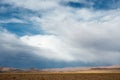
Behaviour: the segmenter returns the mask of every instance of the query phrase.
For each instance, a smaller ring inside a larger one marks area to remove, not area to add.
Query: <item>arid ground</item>
[[[118,67],[119,68],[114,67],[110,68],[112,67],[108,68],[109,67],[105,68],[107,67],[102,68],[104,67],[100,68],[68,68],[58,69],[60,68],[55,69],[51,69],[39,70],[35,69],[23,70],[12,68],[1,68],[0,76],[0,80],[120,80],[120,68]]]
[[[5,74],[0,74],[0,80],[120,80],[120,73],[45,73],[43,74],[39,73],[41,74],[37,73],[3,73]]]

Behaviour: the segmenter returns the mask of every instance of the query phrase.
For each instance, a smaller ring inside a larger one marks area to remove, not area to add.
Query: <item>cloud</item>
[[[108,0],[110,1],[102,0],[99,1],[95,0],[26,0],[26,2],[24,2],[24,0],[19,1],[15,0],[8,0],[10,1],[6,0],[2,0],[1,2],[3,3],[7,3],[15,6],[20,7],[27,9],[33,10],[34,11],[38,11],[42,10],[43,11],[47,11],[52,10],[56,8],[60,8],[63,3],[65,7],[65,5],[67,6],[75,8],[91,8],[99,10],[100,10],[115,9],[120,8],[119,3],[120,5],[120,1],[118,0]]]
[[[25,23],[25,21],[19,19],[13,18],[12,19],[2,20],[0,20],[0,23],[5,23],[3,24],[8,23]]]
[[[8,0],[4,0],[2,1],[16,6],[25,8],[33,10],[39,10],[43,9],[42,10],[46,9],[50,9],[58,6],[56,3],[60,0],[50,0],[52,1],[46,0],[26,0],[26,2],[24,2],[24,0],[19,1],[15,0],[11,0],[7,1]]]
[[[67,46],[59,37],[52,35],[37,35],[33,36],[25,36],[21,37],[21,40],[31,46],[33,46],[40,49],[42,53],[38,53],[40,52],[36,53],[41,56],[45,57],[49,59],[57,60],[66,61],[73,61],[74,59],[74,58],[70,53],[69,55],[69,50],[67,50]]]
[[[25,36],[20,39],[19,37],[13,34],[2,28],[0,28],[0,38],[1,36],[0,41],[0,64],[1,64],[0,66],[9,67],[24,68],[22,69],[34,67],[37,68],[53,68],[60,67],[58,68],[62,67],[75,66],[82,65],[80,66],[87,65],[81,62],[79,65],[76,61],[73,65],[73,62],[68,62],[64,61],[65,59],[65,57],[67,58],[69,58],[65,56],[64,57],[60,54],[57,54],[55,56],[48,45],[48,49],[46,49],[45,45],[42,45],[47,43],[43,43],[45,42],[48,42],[50,46],[51,45],[53,45],[47,41],[49,38],[49,40],[54,39],[54,41],[59,43],[60,42],[51,37],[55,37],[56,36],[47,37],[40,35],[35,36],[31,37]],[[36,44],[32,43],[35,41],[36,43],[38,42],[34,40],[38,40],[42,41],[42,43],[40,46]],[[25,41],[27,39],[33,40],[31,42],[28,40],[28,42],[24,43]],[[63,61],[56,61],[57,58],[61,59]],[[63,57],[64,58],[59,58],[59,57]],[[53,57],[53,58],[50,57],[54,56]],[[37,38],[32,38],[35,37]],[[44,39],[45,41],[42,40]],[[40,49],[41,47],[41,51]],[[48,55],[49,53],[49,57]],[[45,56],[46,54],[46,58]],[[70,58],[69,60],[71,60]],[[45,39],[46,38],[48,39]],[[24,39],[24,42],[23,41]]]
[[[37,49],[33,47],[31,47],[27,45],[19,39],[19,37],[13,34],[2,28],[0,28],[0,66],[4,66],[5,68],[5,66],[10,67],[25,68],[36,67],[41,68],[50,67],[47,62],[51,62],[39,56],[38,58],[36,54],[35,56]],[[39,52],[40,54],[40,51]],[[47,65],[49,66],[46,66]]]
[[[33,55],[37,55],[37,56],[46,58],[46,59],[58,61],[71,62],[81,62],[95,64],[93,63],[100,64],[98,63],[109,64],[119,64],[120,58],[120,49],[119,51],[120,43],[119,31],[120,19],[120,11],[119,9],[111,10],[105,10],[107,11],[101,10],[96,10],[88,8],[82,8],[80,9],[72,8],[69,6],[65,6],[60,4],[60,0],[50,0],[52,1],[46,0],[26,0],[26,2],[24,2],[24,0],[19,1],[15,0],[3,0],[6,2],[15,6],[24,8],[29,9],[35,11],[39,14],[37,15],[31,15],[28,19],[28,16],[26,20],[28,20],[32,22],[32,24],[36,25],[35,28],[39,30],[41,27],[44,33],[45,34],[29,35],[25,35],[16,39],[14,36],[10,37],[10,39],[14,39],[21,42],[16,42],[16,43],[20,43],[19,45],[23,44],[31,49],[28,53],[32,51],[33,51]],[[17,47],[11,46],[13,47],[5,46],[3,50],[7,47],[6,49],[11,51],[13,49],[17,50],[20,53],[19,49],[24,50],[26,48],[17,46],[19,48],[17,49],[15,48]],[[7,40],[5,43],[3,39],[1,42],[5,44],[8,43],[11,45],[15,43],[12,43],[11,43],[13,40],[10,41],[10,44]],[[4,35],[5,41],[7,37]],[[82,4],[82,0],[81,0],[81,2]]]
[[[21,52],[25,52],[28,53],[31,47],[30,47],[26,45],[24,45],[24,43],[15,35],[11,33],[10,33],[4,29],[1,29],[0,34],[0,38],[1,36],[0,41],[0,45],[1,43],[0,48],[1,46],[0,51],[1,56],[3,53],[8,53],[12,55],[12,54],[16,54]]]
[[[54,36],[58,37],[59,40],[63,40],[58,44],[57,43],[58,48],[54,49],[57,50],[58,50],[59,53],[60,51],[62,55],[67,54],[72,55],[73,60],[77,61],[88,62],[94,62],[92,63],[100,62],[114,64],[119,64],[120,55],[119,48],[120,47],[119,40],[120,40],[119,33],[119,24],[120,26],[119,19],[119,8],[118,10],[102,11],[97,11],[86,9],[72,10],[74,9],[65,8],[67,9],[61,9],[53,11],[50,13],[43,15],[43,17],[42,18],[36,17],[32,17],[31,21],[32,20],[40,25],[37,26],[42,26],[43,30],[50,34],[54,35]],[[67,46],[59,45],[61,44],[65,44]],[[64,50],[59,50],[60,48],[64,48]],[[41,43],[41,41],[39,40],[37,41]],[[56,47],[54,44],[52,46]],[[54,55],[55,55],[58,53],[56,52]],[[64,53],[64,51],[66,52],[68,53]],[[53,43],[52,40],[51,43]],[[45,36],[44,34],[43,36]],[[50,41],[49,39],[48,41]],[[48,42],[47,44],[49,44]],[[53,50],[52,48],[51,50]],[[55,41],[54,42],[55,44]],[[67,61],[67,58],[66,59]]]

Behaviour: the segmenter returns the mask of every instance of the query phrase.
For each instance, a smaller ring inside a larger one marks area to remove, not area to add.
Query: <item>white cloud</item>
[[[62,5],[58,4],[59,0],[50,0],[52,1],[46,0],[26,0],[26,2],[24,2],[24,0],[19,1],[17,0],[10,0],[6,2],[8,2],[12,3],[20,7],[22,7],[33,10],[37,10],[38,14],[42,12],[42,17],[34,16],[30,17],[30,20],[35,24],[39,26],[35,28],[37,28],[41,27],[47,34],[41,35],[34,35],[32,36],[26,35],[20,38],[20,40],[21,40],[28,45],[37,49],[37,51],[35,51],[35,54],[48,58],[48,59],[68,61],[75,61],[90,62],[97,63],[97,62],[113,64],[119,64],[120,57],[120,53],[119,49],[120,45],[120,35],[119,37],[120,31],[119,33],[120,27],[119,28],[120,22],[120,10],[99,11],[95,11],[90,9],[75,9],[68,7],[63,7]],[[44,13],[44,12],[38,10],[48,10],[48,11]]]
[[[96,11],[85,9],[79,9],[75,10],[68,8],[63,8],[65,9],[60,8],[59,10],[51,11],[53,12],[43,15],[43,17],[42,18],[36,17],[32,17],[31,21],[32,20],[41,26],[42,26],[43,30],[49,33],[58,37],[60,38],[57,38],[63,41],[59,42],[61,43],[56,45],[60,46],[56,49],[54,50],[58,50],[58,52],[62,52],[63,57],[65,53],[63,52],[65,51],[68,53],[66,54],[72,55],[73,59],[77,61],[90,62],[104,62],[113,64],[114,63],[119,63],[120,55],[119,49],[120,45],[119,28],[120,23],[120,19],[119,15],[120,11],[119,10],[103,11]],[[59,51],[59,50],[60,47],[65,49],[66,50]],[[61,44],[66,44],[66,46],[60,45]],[[54,55],[55,55],[58,53],[56,52]],[[49,41],[53,43],[52,41],[48,40]],[[52,46],[56,47],[53,45],[52,45]],[[42,41],[37,41],[40,42]],[[44,34],[43,36],[45,36]],[[66,59],[67,61],[67,58]]]
[[[0,38],[1,36],[0,41],[0,45],[1,43],[0,48],[0,55],[8,53],[10,54],[14,54],[22,52],[29,52],[30,48],[29,46],[23,44],[25,43],[23,42],[15,35],[2,28],[0,28]],[[3,52],[4,52],[4,53],[3,54]]]
[[[40,56],[47,57],[45,58],[56,60],[69,61],[73,61],[74,59],[74,58],[70,53],[69,55],[69,50],[66,49],[68,49],[66,44],[59,38],[57,36],[51,35],[36,35],[34,36],[25,36],[21,37],[21,40],[29,45],[37,48],[40,49],[41,53],[37,52],[37,55]]]
[[[88,4],[92,5],[94,3],[90,2],[89,3],[85,0],[19,0],[21,1],[15,0],[8,0],[10,1],[6,0],[2,0],[3,3],[7,3],[11,4],[15,6],[24,8],[37,11],[41,10],[45,11],[43,10],[51,10],[62,7],[60,4],[62,3],[60,2],[65,3],[66,3],[70,1],[74,2],[78,2],[86,4],[90,5]]]
[[[0,20],[0,23],[27,23],[24,21],[19,19],[13,18],[12,19]]]
[[[25,8],[33,10],[41,10],[42,8],[42,10],[46,9],[50,9],[58,6],[57,3],[59,0],[19,0],[21,1],[15,0],[11,0],[7,1],[9,0],[4,0],[4,2],[9,3],[16,6]]]

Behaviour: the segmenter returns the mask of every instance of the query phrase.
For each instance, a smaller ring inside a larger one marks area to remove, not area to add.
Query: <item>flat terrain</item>
[[[105,67],[89,68],[64,68],[60,69],[62,68],[50,69],[43,69],[45,70],[33,69],[24,70],[13,68],[4,68],[4,67],[0,69],[0,80],[120,80],[120,67]]]
[[[72,72],[66,73],[59,72],[57,73],[0,73],[0,80],[120,80],[120,73],[76,73]]]

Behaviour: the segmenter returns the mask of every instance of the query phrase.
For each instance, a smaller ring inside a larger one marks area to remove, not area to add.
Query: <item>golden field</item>
[[[39,70],[35,69],[23,70],[12,68],[1,68],[0,76],[0,80],[120,80],[120,67],[104,67],[100,68],[96,67],[98,68],[64,68],[60,69],[62,68],[50,69]]]
[[[34,73],[30,72],[32,73],[0,73],[0,80],[120,80],[120,73],[101,73],[103,72],[99,73],[88,73],[86,72],[87,73],[83,73],[69,72],[64,73],[60,72],[56,73],[49,72],[51,73],[46,72],[48,73]]]

